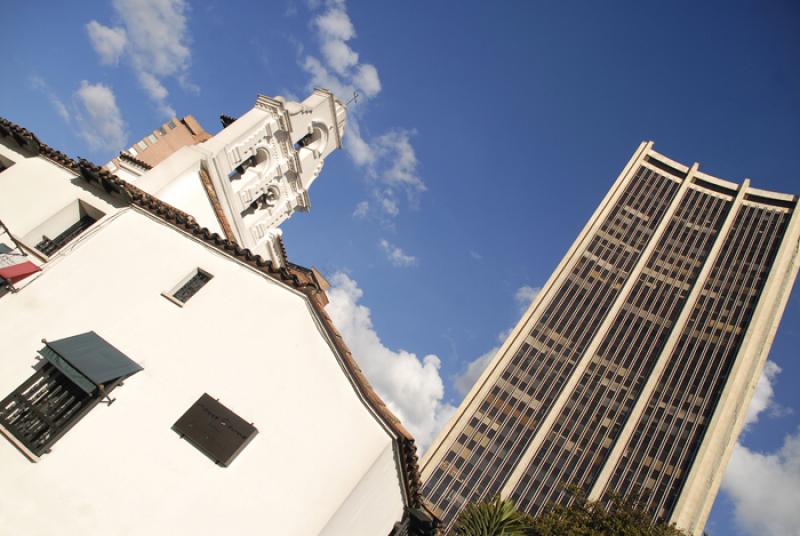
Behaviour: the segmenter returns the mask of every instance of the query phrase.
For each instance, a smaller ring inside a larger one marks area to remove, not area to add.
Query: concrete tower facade
[[[423,460],[423,493],[440,511],[448,529],[464,505],[499,495],[512,498],[522,510],[535,514],[551,503],[567,504],[571,499],[565,488],[572,485],[585,489],[591,500],[610,492],[638,498],[655,519],[668,520],[693,533],[701,533],[744,418],[800,264],[800,221],[797,196],[752,189],[748,179],[739,185],[701,173],[697,164],[687,167],[654,151],[651,143],[642,143],[569,251]]]

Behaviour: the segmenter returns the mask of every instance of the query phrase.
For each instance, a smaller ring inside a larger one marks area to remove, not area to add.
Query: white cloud
[[[369,211],[369,201],[362,201],[357,204],[355,209],[353,213],[353,217],[360,219],[364,218],[368,215]]]
[[[357,67],[353,79],[354,85],[358,88],[368,97],[375,97],[382,89],[377,69],[372,64],[362,64]]]
[[[417,172],[418,161],[410,139],[412,131],[394,128],[371,140],[364,136],[359,125],[366,109],[365,105],[350,106],[347,130],[344,141],[345,149],[356,165],[365,169],[371,194],[383,210],[374,212],[375,216],[393,218],[401,212],[397,196],[402,192],[413,206],[419,194],[427,189]],[[326,87],[340,98],[347,99],[356,92],[365,100],[372,99],[380,93],[382,86],[378,70],[374,65],[360,62],[360,55],[348,43],[356,37],[356,30],[346,10],[345,1],[311,2],[311,9],[325,9],[313,18],[312,26],[316,31],[320,44],[321,59],[312,55],[305,55],[302,66],[309,76],[309,87]]]
[[[139,81],[145,91],[155,103],[162,114],[166,117],[173,117],[177,114],[174,109],[165,101],[168,95],[168,91],[156,77],[147,72],[139,72]]]
[[[497,340],[499,344],[495,346],[469,363],[461,373],[454,378],[453,383],[454,387],[462,396],[466,395],[499,350],[501,346],[511,334],[513,327],[510,327],[500,332],[497,336]],[[540,289],[527,286],[523,286],[518,288],[514,295],[514,300],[519,304],[524,304],[526,308],[533,299],[538,293]],[[470,254],[478,255],[478,259],[483,258],[476,253],[470,250]]]
[[[343,41],[336,40],[327,42],[322,45],[322,52],[328,64],[339,74],[345,74],[347,70],[357,64],[359,56]]]
[[[454,379],[454,386],[457,391],[462,397],[466,395],[496,354],[500,347],[496,346],[491,349],[474,360],[469,363],[464,371]]]
[[[107,86],[100,83],[92,85],[84,79],[74,94],[77,111],[76,118],[79,128],[79,133],[92,149],[108,149],[119,150],[126,146],[127,136],[125,125],[112,90]]]
[[[418,163],[414,149],[410,142],[410,132],[403,130],[392,130],[377,138],[373,145],[373,149],[379,162],[386,165],[374,166],[370,173],[383,184],[393,189],[398,188],[404,190],[410,197],[427,189],[424,183],[417,174],[416,170]]]
[[[398,267],[409,267],[414,266],[418,263],[416,257],[406,254],[401,248],[389,243],[387,240],[383,239],[379,241],[379,245],[386,254],[388,259],[393,266]]]
[[[750,449],[738,442],[735,446],[722,483],[722,491],[728,495],[734,504],[736,525],[747,535],[800,535],[800,495],[797,490],[800,483],[800,430],[794,435],[787,435],[781,448],[772,453],[760,453]],[[781,370],[775,362],[767,361],[754,393],[745,421],[745,432],[751,430],[762,415],[777,416],[788,413],[789,409],[781,406],[774,401],[774,385]]]
[[[439,371],[441,363],[437,355],[429,354],[420,359],[416,354],[400,349],[395,351],[388,348],[381,341],[372,324],[370,309],[359,303],[364,294],[355,281],[343,273],[338,272],[329,277],[332,287],[327,291],[330,300],[327,310],[366,376],[390,409],[396,414],[415,437],[420,451],[424,451],[440,428],[447,422],[456,408],[443,402],[444,387]]]
[[[156,101],[164,101],[168,95],[168,91],[155,76],[147,72],[141,72],[139,75],[139,80],[142,86],[151,98]]]
[[[771,361],[766,361],[763,372],[755,388],[752,400],[749,407],[745,420],[745,431],[757,422],[761,413],[768,409],[768,415],[773,416],[780,416],[791,412],[791,408],[786,408],[778,404],[774,400],[774,390],[773,385],[782,369],[775,363]]]
[[[381,90],[376,68],[367,64],[359,65],[359,54],[353,50],[347,42],[355,37],[356,33],[343,2],[328,2],[326,11],[313,19],[312,25],[316,30],[324,63],[312,55],[306,56],[302,66],[311,77],[309,87],[320,86],[330,89],[340,98],[348,99],[357,90],[369,97],[375,96]]]
[[[127,43],[127,36],[124,28],[119,27],[111,28],[103,25],[92,19],[86,26],[91,44],[95,51],[100,57],[101,64],[110,65],[117,65]]]
[[[371,195],[383,210],[382,214],[391,218],[397,216],[400,212],[398,196],[403,195],[412,206],[416,206],[420,194],[428,189],[417,172],[418,162],[415,151],[410,141],[411,132],[403,130],[391,130],[368,143],[361,137],[358,121],[349,121],[348,126],[351,130],[351,142],[346,148],[355,162],[365,168],[367,178],[371,186]]]
[[[327,11],[323,14],[316,17],[314,21],[315,26],[319,29],[321,36],[324,41],[347,41],[355,37],[355,29],[350,19],[343,6],[334,5]]]
[[[31,87],[35,90],[39,91],[45,95],[56,112],[66,123],[70,123],[71,119],[71,114],[69,110],[62,100],[53,92],[45,80],[39,76],[33,76],[31,79]]]
[[[50,99],[51,104],[54,108],[59,116],[66,122],[69,123],[71,118],[71,116],[68,110],[62,101],[58,98],[54,96],[51,96]]]
[[[328,89],[334,93],[337,97],[345,98],[353,93],[354,87],[336,76],[336,74],[329,71],[318,58],[311,56],[306,56],[302,68],[310,75],[309,88],[320,87]],[[348,116],[348,129],[346,136],[349,134],[351,118]]]
[[[497,336],[497,340],[500,344],[496,345],[486,352],[467,364],[463,372],[455,377],[453,383],[455,388],[462,396],[466,395],[471,388],[494,357],[510,334],[513,328],[509,328],[500,332]]]
[[[471,258],[473,258],[475,260],[482,260],[483,258],[483,256],[479,253],[478,252],[473,250],[469,250],[468,252]]]
[[[525,285],[517,289],[514,295],[514,299],[517,303],[522,311],[526,310],[531,303],[537,296],[541,289],[537,287],[536,288]]]
[[[393,198],[386,197],[381,200],[381,205],[385,213],[391,216],[395,216],[399,214],[399,208],[397,202]]]
[[[731,497],[735,507],[736,524],[748,534],[770,536],[800,535],[800,430],[794,435],[787,436],[782,447],[777,452],[766,454],[752,451],[738,443],[735,447],[721,488]]]
[[[113,6],[124,27],[111,28],[92,20],[87,27],[92,44],[104,64],[115,64],[125,52],[141,86],[164,116],[173,116],[175,112],[167,101],[169,93],[164,84],[165,79],[174,78],[186,91],[197,91],[197,87],[189,81],[188,73],[191,57],[186,16],[187,7],[184,0],[113,0]]]
[[[353,160],[359,166],[372,165],[375,160],[375,156],[370,146],[363,138],[360,133],[360,127],[356,117],[351,115],[348,119],[345,149]]]
[[[185,72],[189,65],[191,54],[189,47],[185,13],[186,5],[183,0],[113,0],[114,8],[125,24],[130,42],[132,55],[139,68],[160,77],[177,75]]]

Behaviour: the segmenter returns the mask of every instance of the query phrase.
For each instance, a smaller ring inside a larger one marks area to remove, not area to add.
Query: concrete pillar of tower
[[[743,427],[753,393],[760,377],[800,265],[800,217],[797,197],[780,194],[770,194],[787,200],[794,199],[791,218],[753,315],[755,321],[750,324],[717,405],[670,521],[693,534],[703,534],[703,530],[734,447],[735,441]]]

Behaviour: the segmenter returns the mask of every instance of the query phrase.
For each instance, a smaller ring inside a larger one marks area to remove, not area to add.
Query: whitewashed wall
[[[0,534],[217,534],[334,535],[387,534],[402,514],[401,488],[391,438],[352,387],[304,297],[136,209],[127,208],[97,224],[47,264],[43,273],[28,280],[19,293],[0,297],[0,397],[4,397],[31,375],[42,337],[52,340],[94,330],[145,368],[112,393],[117,400],[112,406],[98,405],[34,465],[4,439],[0,437]],[[228,469],[219,467],[171,429],[173,424],[205,391],[257,427],[260,432]],[[162,296],[198,266],[215,277],[181,308]],[[37,216],[20,213],[8,199],[5,188],[16,180],[0,173],[0,219],[12,210],[15,223],[34,226]],[[46,193],[39,216],[62,204],[60,187]],[[24,188],[16,188],[13,194],[27,196]]]
[[[82,200],[107,215],[116,212],[122,205],[103,191],[101,187],[89,184],[69,171],[43,158],[37,157],[27,157],[0,142],[0,154],[16,163],[0,174],[0,220],[18,237],[23,237],[54,215],[76,200]]]

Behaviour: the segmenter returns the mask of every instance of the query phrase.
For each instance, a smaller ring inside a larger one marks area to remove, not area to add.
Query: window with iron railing
[[[76,200],[54,214],[22,238],[22,242],[34,248],[45,255],[50,256],[56,253],[90,227],[104,215],[103,213],[82,200]]]
[[[5,435],[17,448],[34,461],[44,454],[97,404],[104,400],[110,405],[113,401],[108,395],[126,379],[143,368],[94,332],[89,332],[51,342],[43,341],[46,345],[39,351],[42,360],[36,371],[16,389],[0,401],[0,434]]]
[[[61,249],[65,245],[91,226],[96,220],[88,215],[84,215],[76,222],[52,239],[43,235],[41,241],[36,244],[36,249],[49,256]]]
[[[178,305],[182,306],[213,278],[213,275],[199,268],[194,270],[175,287],[170,291],[161,294]]]

